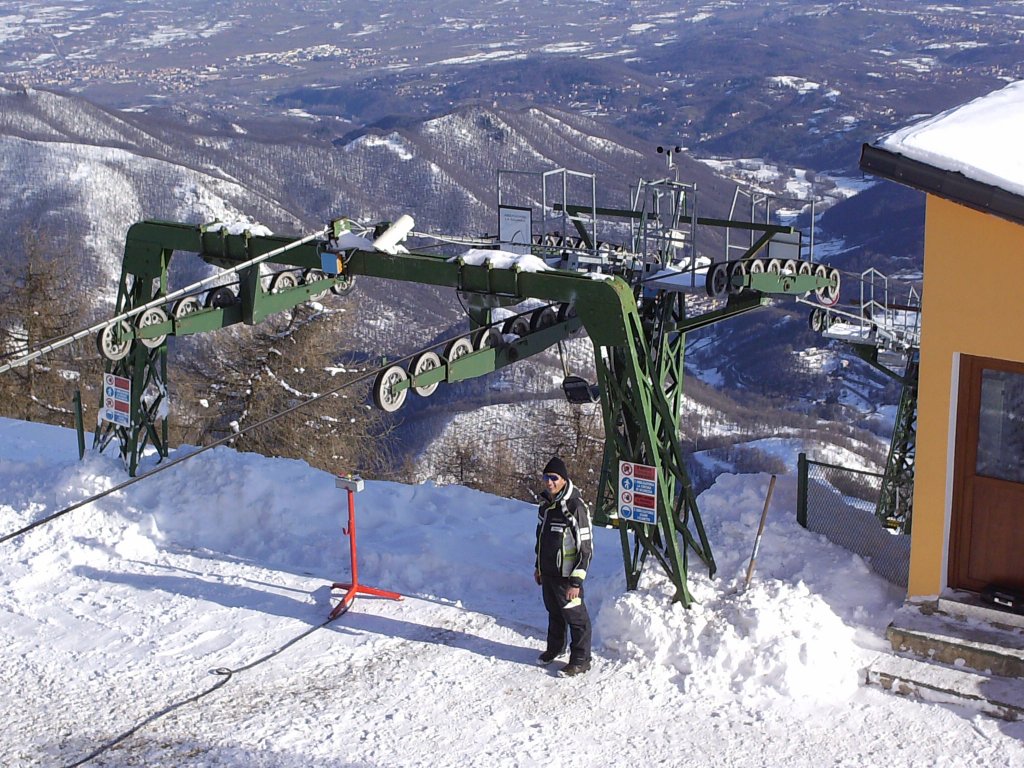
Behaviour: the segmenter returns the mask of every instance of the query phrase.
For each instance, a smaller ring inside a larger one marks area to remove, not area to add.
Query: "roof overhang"
[[[947,171],[897,153],[891,152],[874,145],[863,144],[859,167],[864,171],[949,200],[982,212],[992,214],[1024,226],[1024,198],[993,185],[973,180],[956,171]]]

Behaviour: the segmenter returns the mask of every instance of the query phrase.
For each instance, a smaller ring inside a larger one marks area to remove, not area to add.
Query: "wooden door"
[[[956,436],[949,564],[949,587],[979,592],[990,584],[1024,590],[1024,364],[994,359],[963,356],[961,361]]]

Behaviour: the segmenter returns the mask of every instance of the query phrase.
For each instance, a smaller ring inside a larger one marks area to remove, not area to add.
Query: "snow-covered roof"
[[[1018,81],[987,95],[896,131],[863,148],[861,167],[865,170],[973,207],[1024,223],[1024,145],[1019,141],[1024,125],[1024,81]]]

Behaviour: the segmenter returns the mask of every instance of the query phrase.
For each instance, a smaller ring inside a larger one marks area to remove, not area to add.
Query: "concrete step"
[[[965,667],[987,674],[1005,677],[1024,678],[1024,628],[1008,624],[992,622],[993,618],[1005,620],[1003,612],[941,600],[937,602],[933,600],[925,603],[908,603],[898,610],[886,632],[895,652],[957,667]]]
[[[1007,720],[1024,720],[1024,680],[1017,678],[1002,678],[915,659],[886,654],[877,658],[865,671],[867,684],[879,686],[894,693],[934,703],[953,704],[969,707],[989,715]]]
[[[996,608],[982,601],[976,594],[956,591],[950,591],[939,597],[936,603],[936,611],[964,619],[970,619],[986,623],[1001,628],[1013,628],[1024,629],[1024,614],[1019,614],[1003,609]]]

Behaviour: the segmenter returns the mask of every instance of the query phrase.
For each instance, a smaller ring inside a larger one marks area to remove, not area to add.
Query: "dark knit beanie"
[[[569,480],[567,469],[565,463],[558,457],[552,457],[545,466],[543,470],[543,474],[554,474],[558,475],[567,481]]]

